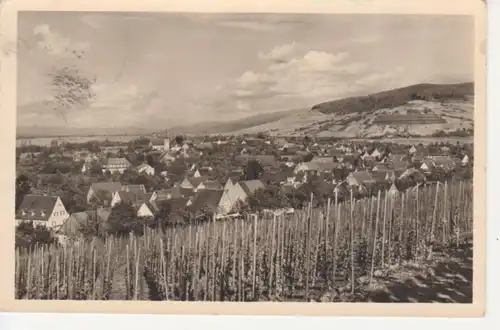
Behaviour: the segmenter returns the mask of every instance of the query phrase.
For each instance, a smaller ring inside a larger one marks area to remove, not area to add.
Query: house
[[[50,228],[58,228],[68,219],[69,215],[59,196],[55,196],[26,195],[23,199],[16,213],[15,219],[17,225],[23,222],[32,222],[34,226],[41,225]]]
[[[469,157],[466,153],[463,158],[461,160],[461,164],[464,166],[468,164],[469,162]]]
[[[79,212],[71,214],[68,219],[64,222],[58,230],[58,233],[69,236],[77,236],[81,235],[80,229],[94,217],[97,216],[98,223],[103,223],[107,221],[111,212],[111,210],[107,208],[98,208],[95,212],[91,211]]]
[[[200,183],[194,190],[196,192],[200,190],[222,190],[223,188],[219,181],[213,180],[208,180]]]
[[[221,210],[219,208],[220,201],[224,193],[224,190],[200,190],[195,196],[186,203],[187,209],[191,214],[198,215],[209,216],[213,216],[221,213]]]
[[[451,157],[449,156],[427,156],[429,157],[425,158],[420,168],[423,172],[428,173],[432,172],[434,169],[439,168],[445,171],[445,172],[449,172],[453,170],[455,167],[455,163]]]
[[[210,179],[207,177],[200,176],[198,177],[187,177],[180,183],[179,187],[182,188],[187,189],[191,189],[193,190],[197,188],[202,182],[207,181]]]
[[[123,191],[129,192],[136,191],[143,193],[146,193],[146,189],[144,185],[143,184],[140,184],[136,185],[123,185],[121,188],[122,192]]]
[[[114,173],[122,173],[126,170],[132,166],[132,165],[128,159],[124,158],[108,158],[106,163],[103,167],[103,173],[107,171],[109,171],[113,174]]]
[[[391,186],[388,191],[388,195],[393,198],[399,195],[399,191],[396,186],[394,182],[391,185]]]
[[[416,154],[417,150],[417,148],[413,145],[412,145],[409,150],[409,154],[412,155]]]
[[[118,191],[113,194],[113,197],[110,205],[112,208],[120,204],[124,204],[137,205],[149,201],[154,200],[157,196],[153,193],[145,193],[144,191],[136,189],[137,190],[123,191],[125,190]]]
[[[251,160],[255,160],[259,162],[263,167],[276,167],[277,165],[277,161],[275,156],[273,155],[258,155],[256,156],[247,156],[246,159],[247,161]]]
[[[34,161],[39,153],[25,152],[24,152],[19,155],[19,159],[21,162],[25,162]]]
[[[154,176],[155,172],[155,170],[153,167],[146,163],[142,163],[144,164],[139,165],[136,169],[139,174],[144,174],[142,173],[152,176]]]
[[[229,214],[234,208],[238,202],[243,202],[247,199],[248,195],[242,187],[239,182],[235,182],[229,179],[224,186],[224,190],[218,205],[218,210],[219,208],[221,214]]]
[[[329,158],[329,162],[307,162],[301,163],[296,166],[294,170],[294,173],[306,172],[314,172],[317,174],[324,172],[331,172],[335,169],[341,166],[339,165],[341,164],[333,162],[333,159]]]
[[[441,168],[446,171],[448,172],[454,170],[456,165],[451,156],[446,155],[448,156],[431,156],[429,157],[433,160],[437,167]]]
[[[370,156],[376,158],[374,159],[379,159],[382,155],[382,153],[376,148],[375,148],[370,155]]]
[[[156,202],[154,201],[147,201],[149,202],[144,202],[138,206],[137,211],[137,217],[141,218],[142,217],[153,217],[159,212],[159,208]]]
[[[149,147],[154,150],[163,151],[165,151],[166,152],[170,150],[170,140],[169,138],[165,138],[163,139],[152,139],[149,144]]]
[[[386,163],[377,163],[373,168],[372,170],[375,171],[387,171],[391,170],[391,167]]]
[[[81,173],[86,173],[92,169],[92,164],[96,164],[95,163],[100,161],[99,157],[96,155],[92,153],[90,154],[89,154],[85,157],[84,162],[82,166]]]
[[[208,177],[212,171],[213,169],[210,167],[203,167],[198,169],[193,173],[193,177]]]
[[[161,154],[160,157],[159,156],[161,162],[168,163],[172,162],[176,160],[176,157],[169,152],[165,152]]]
[[[369,171],[359,171],[357,172],[351,172],[346,178],[346,182],[347,182],[349,186],[355,186],[368,185],[372,184],[376,182]]]
[[[260,180],[249,180],[245,181],[242,181],[238,183],[245,192],[247,196],[249,196],[253,195],[256,191],[260,189],[264,189],[265,187],[264,183]]]
[[[320,157],[316,156],[312,158],[312,160],[308,163],[320,164],[329,163],[333,163],[333,157]]]
[[[199,150],[207,151],[214,150],[214,144],[211,142],[203,142],[199,144],[195,147]]]
[[[450,148],[446,146],[443,146],[440,148],[442,152],[446,154],[450,153]]]
[[[84,160],[85,163],[91,163],[97,161],[99,161],[99,157],[94,153],[90,153],[87,155],[86,156]]]
[[[239,181],[237,180],[232,179],[234,178],[229,177],[223,187],[223,190],[229,190]]]
[[[118,155],[120,152],[121,149],[123,152],[124,146],[106,146],[101,148],[101,153],[105,155],[110,154],[114,155]]]
[[[120,182],[98,182],[91,185],[87,194],[87,203],[90,203],[92,198],[95,196],[100,199],[105,198],[105,199],[109,199],[109,202],[111,202],[112,197],[115,192],[121,190],[122,186]]]
[[[435,169],[434,163],[431,159],[427,158],[425,158],[422,162],[420,166],[420,170],[425,173],[428,174],[432,173]]]
[[[410,165],[410,158],[408,155],[402,154],[392,154],[386,158],[386,162],[390,165],[392,169],[397,170],[406,170]]]
[[[283,149],[287,147],[289,143],[288,142],[285,138],[277,138],[273,140],[275,146],[283,150]]]
[[[92,168],[92,163],[90,163],[84,162],[81,169],[81,173],[85,173],[89,172]]]
[[[329,156],[333,159],[339,161],[337,162],[342,162],[344,158],[344,154],[342,150],[340,149],[330,149],[328,152],[328,156]]]
[[[157,201],[164,200],[177,199],[182,197],[182,195],[181,188],[177,187],[176,187],[168,189],[155,191],[153,196],[151,198]]]

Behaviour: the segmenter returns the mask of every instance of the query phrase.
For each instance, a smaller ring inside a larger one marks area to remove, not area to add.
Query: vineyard
[[[317,301],[324,292],[343,292],[342,301],[349,300],[349,296],[372,285],[372,281],[391,266],[432,259],[434,251],[444,246],[457,246],[465,240],[464,235],[472,231],[473,217],[473,182],[457,182],[416,187],[401,193],[381,192],[375,197],[339,203],[334,197],[322,208],[315,209],[307,208],[291,214],[268,216],[248,215],[242,219],[219,220],[201,225],[169,229],[165,232],[147,229],[144,235],[125,238],[108,237],[104,240],[80,241],[72,245],[36,247],[32,250],[16,249],[15,287],[17,299],[124,300],[233,301]]]

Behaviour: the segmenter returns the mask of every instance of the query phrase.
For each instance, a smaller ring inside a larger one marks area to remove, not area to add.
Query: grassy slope
[[[311,110],[319,111],[326,114],[337,113],[350,113],[365,112],[404,105],[410,101],[419,99],[422,100],[433,100],[437,101],[455,99],[465,99],[466,97],[474,94],[474,83],[462,83],[460,84],[437,85],[435,84],[419,84],[406,87],[372,94],[365,96],[355,97],[351,97],[319,104],[313,106]]]

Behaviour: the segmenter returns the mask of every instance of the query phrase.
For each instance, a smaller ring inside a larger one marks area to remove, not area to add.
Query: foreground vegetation
[[[333,301],[348,301],[354,299],[354,292],[370,287],[374,278],[379,277],[390,267],[410,262],[417,263],[432,259],[435,248],[460,244],[472,228],[472,182],[455,182],[411,189],[401,194],[379,193],[377,197],[340,203],[330,199],[325,207],[301,210],[292,215],[248,215],[243,218],[224,221],[213,221],[202,225],[173,228],[164,231],[145,229],[144,235],[119,238],[109,236],[105,240],[79,241],[73,244],[41,246],[16,249],[16,297],[20,299],[68,299],[131,300],[136,299],[171,300],[240,301],[296,301],[318,299],[326,292],[335,292]]]

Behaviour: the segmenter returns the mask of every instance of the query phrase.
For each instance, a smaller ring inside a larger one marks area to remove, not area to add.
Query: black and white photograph
[[[388,14],[382,13],[248,13],[77,11],[19,11],[17,15],[16,69],[15,224],[15,270],[11,280],[16,300],[225,302],[332,303],[412,303],[473,304],[474,249],[475,87],[475,15]]]

